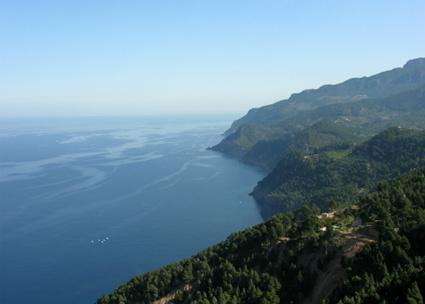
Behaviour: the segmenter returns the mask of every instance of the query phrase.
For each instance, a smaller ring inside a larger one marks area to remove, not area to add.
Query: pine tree
[[[414,282],[407,291],[407,296],[406,294],[407,300],[407,304],[423,304],[423,298],[420,290],[417,284],[417,282]]]

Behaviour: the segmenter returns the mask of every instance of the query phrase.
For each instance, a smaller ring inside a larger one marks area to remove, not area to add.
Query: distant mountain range
[[[235,121],[226,133],[228,135],[235,132],[243,125],[252,124],[268,126],[277,124],[301,112],[315,109],[327,105],[353,102],[370,98],[383,98],[400,93],[400,92],[412,90],[425,85],[425,58],[419,58],[408,61],[402,68],[397,68],[368,77],[357,78],[353,78],[336,85],[325,85],[317,89],[306,90],[300,93],[293,94],[289,99],[279,101],[273,104],[250,110],[244,117]]]
[[[369,77],[351,79],[336,85],[326,85],[316,90],[308,90],[293,95],[287,100],[280,101],[274,104],[251,110],[243,117],[233,123],[230,129],[226,132],[227,136],[217,145],[212,149],[257,165],[269,170],[277,163],[276,159],[271,160],[258,154],[263,149],[255,146],[258,144],[265,147],[264,152],[274,146],[278,149],[282,142],[292,137],[300,131],[313,125],[320,120],[327,119],[337,124],[351,128],[361,137],[367,138],[389,127],[394,126],[421,128],[425,126],[424,120],[419,118],[425,113],[425,58],[420,58],[409,61],[403,68],[398,68]],[[277,150],[277,155],[282,154]]]

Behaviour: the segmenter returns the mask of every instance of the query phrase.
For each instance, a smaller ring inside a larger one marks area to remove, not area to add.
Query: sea
[[[207,148],[219,142],[234,117],[180,117],[100,117],[66,118],[0,118],[0,303],[10,304],[27,303],[94,303],[98,297],[111,292],[134,276],[189,257],[201,250],[225,240],[231,233],[262,222],[259,211],[249,193],[264,174],[233,159],[228,158]]]

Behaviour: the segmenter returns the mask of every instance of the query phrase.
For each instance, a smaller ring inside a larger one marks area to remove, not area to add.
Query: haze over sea
[[[231,117],[149,118],[1,119],[0,125],[0,303],[92,303],[99,297],[135,275],[187,257],[224,239],[231,233],[260,222],[261,218],[254,201],[248,194],[263,174],[253,169],[205,148],[220,141],[220,134],[230,125]]]

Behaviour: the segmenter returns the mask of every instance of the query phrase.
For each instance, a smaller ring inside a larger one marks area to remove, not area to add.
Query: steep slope
[[[311,126],[324,118],[342,124],[363,136],[370,136],[391,126],[416,127],[423,128],[425,123],[422,118],[425,113],[425,98],[424,94],[425,82],[425,57],[409,61],[403,68],[398,68],[369,77],[357,78],[335,85],[327,85],[315,90],[309,90],[293,95],[287,100],[257,109],[253,109],[244,117],[234,123],[223,140],[212,149],[243,160],[263,168],[269,168],[271,164],[276,164],[276,155],[281,155],[280,151],[284,146],[286,141],[299,131]],[[268,163],[260,161],[265,157],[251,160],[251,156],[247,154],[256,154],[260,149],[256,143],[263,145],[265,150],[271,151],[267,155],[272,155],[273,160]],[[249,145],[245,145],[245,129],[248,124],[250,132]],[[275,149],[276,154],[270,153]]]
[[[401,174],[425,164],[425,132],[395,128],[391,128],[377,135],[368,141],[350,151],[336,149],[332,150],[326,149],[314,154],[309,154],[304,151],[293,151],[285,156],[268,176],[258,183],[253,192],[255,198],[259,204],[263,215],[266,218],[276,213],[296,209],[306,203],[313,203],[324,209],[328,207],[329,201],[340,202],[350,202],[355,195],[369,188],[378,182]]]
[[[424,118],[425,110],[425,84],[413,90],[406,91],[385,98],[377,99],[366,99],[361,101],[344,104],[337,104],[321,107],[314,110],[302,112],[287,120],[279,122],[278,125],[283,129],[287,129],[296,124],[301,129],[314,123],[319,119],[328,119],[340,124],[366,136],[381,131],[386,128],[394,126],[400,126],[408,128],[425,128],[425,122]]]
[[[279,121],[269,127],[250,125],[251,130],[257,128],[256,136],[250,136],[250,146],[237,155],[244,161],[257,166],[270,169],[285,155],[285,148],[292,139],[298,135],[302,135],[302,130],[312,128],[322,120],[333,122],[340,128],[350,129],[352,134],[365,139],[387,128],[394,126],[401,126],[407,128],[425,129],[425,85],[418,88],[380,99],[365,99],[360,101],[323,106],[313,110],[303,111],[285,120]],[[232,154],[234,150],[239,150],[239,131],[230,135],[212,149],[228,154]],[[275,138],[262,136],[262,132],[267,133],[269,128],[274,130]]]
[[[296,114],[301,111],[310,110],[326,105],[351,102],[367,98],[380,98],[390,96],[405,91],[411,90],[425,84],[425,58],[419,58],[408,61],[402,68],[397,68],[368,77],[356,78],[350,79],[337,85],[324,85],[318,89],[308,90],[292,95],[289,99],[280,101],[276,103],[259,108],[252,109],[243,117],[233,123],[231,127],[226,133],[228,135],[234,132],[241,126],[248,123],[260,125],[269,125],[281,120],[286,119]]]
[[[129,282],[116,289],[113,294],[105,296],[98,300],[98,304],[125,303],[323,303],[415,303],[410,299],[420,299],[425,291],[425,173],[423,169],[391,182],[380,185],[376,191],[362,198],[353,207],[338,209],[331,213],[320,214],[317,210],[307,207],[293,213],[279,215],[264,223],[232,235],[225,241],[204,251],[189,259],[134,278]]]
[[[230,156],[234,157],[239,158],[243,157],[246,153],[252,149],[255,144],[259,141],[268,141],[283,137],[284,135],[281,128],[266,127],[258,126],[250,124],[247,124],[240,127],[236,132],[231,134],[224,139],[222,141],[220,144],[210,148],[216,151],[225,153]]]
[[[260,140],[243,156],[242,160],[246,163],[262,168],[267,171],[271,171],[282,158],[291,150],[296,150],[305,151],[305,153],[313,153],[321,148],[332,146],[334,150],[337,146],[341,149],[347,149],[352,145],[359,143],[362,139],[355,135],[352,130],[339,123],[335,123],[325,119],[303,130],[291,135],[283,136],[274,140]]]

